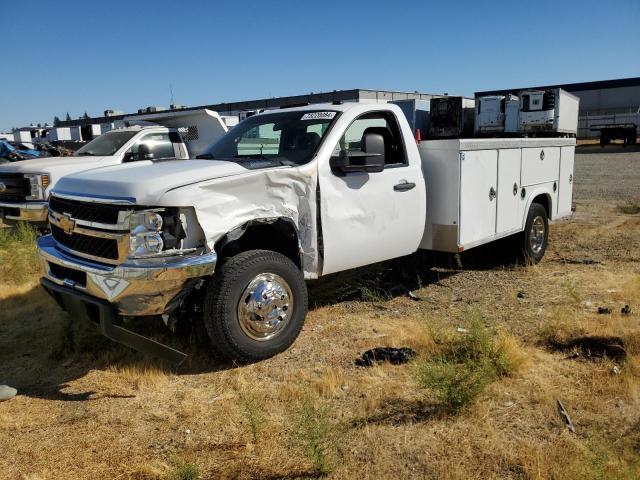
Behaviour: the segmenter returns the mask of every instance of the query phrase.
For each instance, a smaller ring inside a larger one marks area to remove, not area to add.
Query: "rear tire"
[[[520,235],[519,241],[523,260],[536,264],[541,261],[547,249],[549,228],[547,209],[542,204],[536,203],[532,203],[529,210],[525,226],[525,230]]]
[[[227,258],[217,270],[210,283],[204,299],[204,323],[214,348],[219,354],[227,359],[243,363],[257,361],[268,358],[285,350],[294,342],[303,326],[308,304],[306,284],[299,268],[288,258],[280,253],[264,250],[252,250]]]

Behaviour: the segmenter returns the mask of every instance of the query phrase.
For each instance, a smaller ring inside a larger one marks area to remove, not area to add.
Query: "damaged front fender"
[[[200,225],[205,235],[208,249],[212,251],[217,247],[231,240],[240,238],[248,226],[279,221],[290,222],[295,228],[302,268],[305,278],[312,279],[317,278],[319,273],[318,247],[316,217],[316,200],[317,170],[314,161],[298,167],[282,167],[256,171],[251,171],[241,175],[218,178],[174,189],[164,194],[160,201],[162,205],[193,207]]]

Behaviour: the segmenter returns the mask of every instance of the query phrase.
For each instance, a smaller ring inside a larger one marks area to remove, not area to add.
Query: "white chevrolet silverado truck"
[[[80,148],[73,156],[36,159],[20,161],[0,166],[0,219],[10,224],[22,221],[31,223],[38,227],[47,227],[48,202],[51,191],[59,179],[68,174],[113,165],[142,160],[166,158],[185,159],[198,154],[215,139],[225,134],[228,130],[223,120],[217,113],[204,109],[178,112],[165,112],[161,114],[129,117],[130,122],[142,121],[143,125],[139,125],[113,130],[98,137]]]
[[[510,235],[532,262],[540,261],[547,247],[549,221],[570,215],[575,139],[460,139],[417,142],[402,110],[395,104],[346,103],[318,105],[265,112],[241,122],[197,159],[135,162],[74,174],[61,179],[53,190],[49,207],[52,234],[39,238],[38,247],[44,271],[43,286],[65,310],[93,318],[107,337],[132,347],[180,363],[184,354],[124,328],[121,320],[133,316],[161,316],[169,327],[196,311],[201,314],[213,347],[223,356],[238,361],[257,361],[287,349],[299,334],[308,308],[305,280],[414,253],[420,249],[457,252]]]

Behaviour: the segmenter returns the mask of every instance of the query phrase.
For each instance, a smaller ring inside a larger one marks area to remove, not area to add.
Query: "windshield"
[[[330,125],[338,112],[334,111],[290,111],[288,112],[269,113],[253,116],[239,124],[210,147],[199,158],[223,160],[241,161],[251,159],[269,160],[280,165],[300,165],[309,161],[315,153]]]
[[[104,134],[91,141],[76,151],[75,156],[108,156],[113,155],[126,143],[138,133],[137,131],[112,131]]]

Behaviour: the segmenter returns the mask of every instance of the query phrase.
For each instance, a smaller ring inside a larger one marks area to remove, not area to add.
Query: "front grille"
[[[24,178],[24,174],[16,174],[2,173],[0,176],[0,182],[5,186],[0,193],[0,201],[15,201],[20,202],[25,201],[27,196],[30,196],[30,183],[28,179]]]
[[[76,270],[53,263],[49,263],[49,270],[53,276],[61,280],[70,280],[79,286],[86,287],[86,273],[81,271]]]
[[[117,240],[85,235],[77,233],[67,234],[60,228],[51,223],[51,231],[54,239],[62,245],[71,250],[75,251],[96,257],[100,257],[112,260],[119,260]]]
[[[101,223],[115,225],[118,221],[119,212],[128,208],[121,206],[78,201],[65,199],[60,197],[52,196],[49,203],[49,208],[57,213],[70,215],[74,219],[82,220]]]

